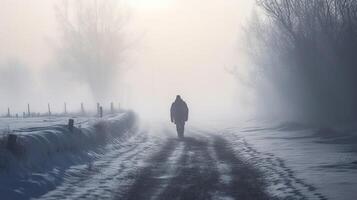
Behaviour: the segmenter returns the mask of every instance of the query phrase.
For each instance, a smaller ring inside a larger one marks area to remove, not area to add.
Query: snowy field
[[[234,127],[223,130],[223,134],[231,138],[239,154],[245,158],[264,173],[268,184],[268,190],[273,194],[282,199],[339,199],[351,200],[356,199],[357,177],[357,155],[356,148],[357,142],[354,130],[322,129],[304,126],[296,123],[265,123],[253,121],[243,123],[238,127]]]
[[[10,126],[14,133],[19,134],[19,140],[25,151],[19,155],[11,153],[2,147],[0,153],[1,157],[0,180],[0,194],[7,199],[311,199],[315,200],[332,199],[340,199],[353,200],[356,195],[355,189],[357,185],[357,158],[353,134],[339,134],[328,129],[319,131],[314,128],[292,123],[283,124],[252,121],[229,124],[210,123],[210,125],[187,125],[186,138],[182,140],[176,139],[174,127],[167,123],[153,123],[136,125],[133,113],[122,113],[117,115],[107,116],[102,119],[80,117],[75,119],[77,128],[71,133],[66,126],[68,118],[44,118],[3,120],[2,127]]]

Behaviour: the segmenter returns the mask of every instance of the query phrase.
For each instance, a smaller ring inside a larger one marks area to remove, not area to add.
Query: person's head
[[[176,97],[176,101],[181,100],[182,100],[180,95],[177,95]]]

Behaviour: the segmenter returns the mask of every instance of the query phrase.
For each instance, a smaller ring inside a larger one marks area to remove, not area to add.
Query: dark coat
[[[180,123],[186,122],[188,119],[188,114],[189,110],[187,106],[186,102],[185,102],[181,99],[176,99],[174,103],[173,101],[170,111],[171,115],[171,122]]]

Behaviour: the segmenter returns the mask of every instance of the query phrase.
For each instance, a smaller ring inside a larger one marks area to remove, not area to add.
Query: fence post
[[[64,102],[64,112],[65,116],[67,113],[67,109],[66,102]]]
[[[48,102],[48,112],[49,116],[51,116],[51,112],[50,105]]]
[[[7,117],[10,117],[11,116],[10,112],[10,108],[8,107]]]
[[[28,117],[32,116],[31,115],[30,108],[30,104],[28,104]]]
[[[84,115],[85,114],[84,107],[83,103],[81,103],[81,114]]]

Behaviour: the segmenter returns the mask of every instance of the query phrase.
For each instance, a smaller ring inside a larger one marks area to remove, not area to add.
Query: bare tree
[[[126,47],[124,40],[123,28],[126,20],[121,5],[116,0],[63,0],[61,5],[56,6],[56,14],[60,29],[59,30],[62,36],[59,49],[58,49],[59,65],[73,75],[75,79],[88,83],[96,99],[104,99],[109,98],[113,95],[112,87],[119,75],[124,69],[121,65]]]
[[[357,58],[354,54],[357,50],[357,0],[257,0],[258,10],[260,11],[258,19],[248,27],[246,36],[250,42],[248,52],[253,48],[259,47],[259,51],[255,50],[254,58],[256,67],[261,68],[261,75],[271,82],[290,108],[298,111],[303,118],[318,119],[325,121],[344,121],[357,119],[357,91],[355,87],[357,83]]]

